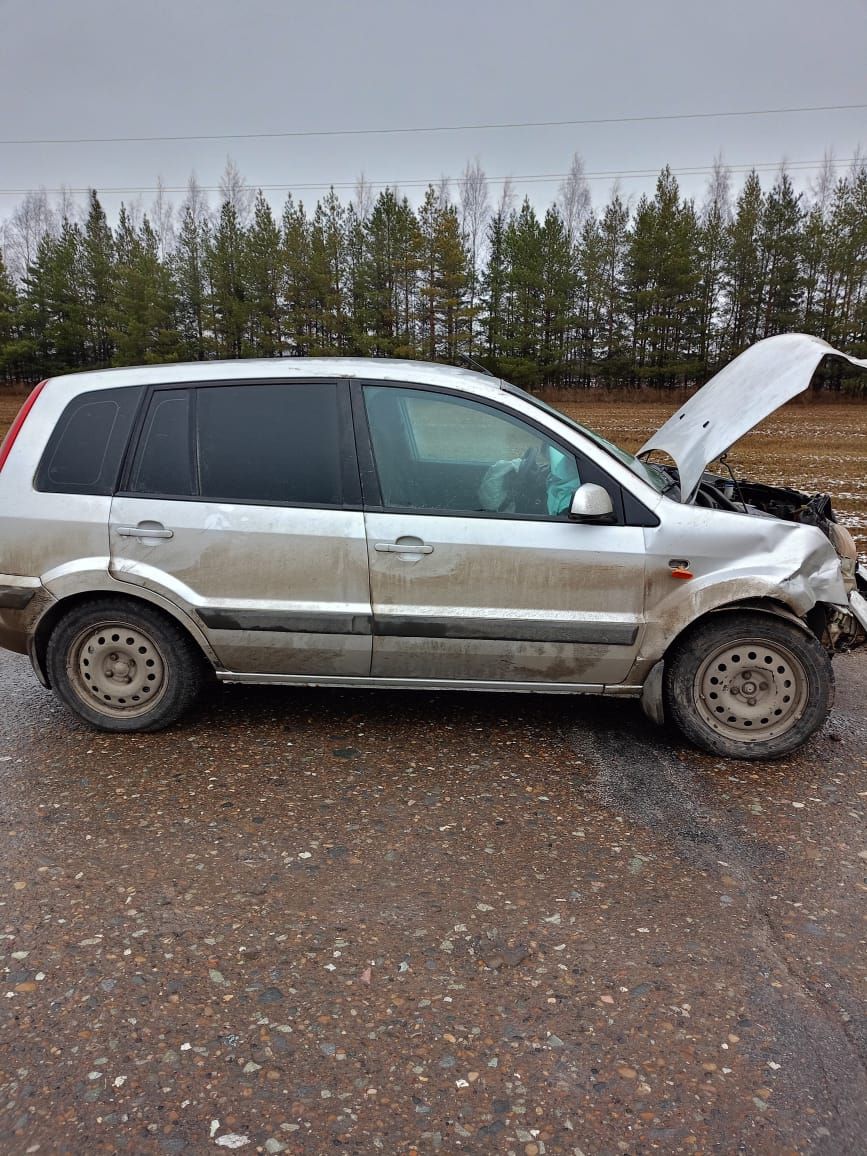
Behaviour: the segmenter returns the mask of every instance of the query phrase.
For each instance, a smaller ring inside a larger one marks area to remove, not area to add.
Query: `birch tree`
[[[490,212],[488,181],[477,157],[474,162],[466,164],[460,184],[460,222],[467,249],[468,261],[468,303],[469,320],[468,353],[473,354],[480,267],[482,260],[485,229]]]
[[[581,156],[574,152],[567,175],[559,187],[557,203],[569,243],[573,246],[579,236],[585,220],[591,209],[591,196]]]
[[[27,192],[4,226],[4,245],[6,261],[10,275],[17,281],[22,281],[39,248],[44,237],[56,231],[56,217],[49,204],[46,191],[43,187],[35,192]]]

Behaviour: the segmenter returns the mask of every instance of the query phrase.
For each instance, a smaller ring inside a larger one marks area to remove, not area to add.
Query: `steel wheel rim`
[[[700,718],[718,734],[743,743],[755,743],[772,739],[787,733],[803,715],[807,705],[809,682],[804,664],[789,648],[778,642],[768,642],[753,638],[743,638],[727,642],[713,650],[700,664],[694,680],[694,700]]]
[[[115,718],[135,717],[149,712],[164,697],[168,682],[164,657],[151,636],[141,628],[117,621],[107,621],[94,626],[88,626],[76,638],[69,652],[67,671],[72,687],[83,702],[103,714]]]

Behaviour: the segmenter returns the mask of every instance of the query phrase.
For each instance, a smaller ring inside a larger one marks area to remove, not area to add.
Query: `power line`
[[[290,191],[314,191],[323,189],[354,190],[358,181],[322,181],[324,182],[264,183],[247,182],[248,188],[265,192]],[[588,180],[644,179],[657,176],[660,168],[647,169],[599,170],[585,172],[583,176]],[[485,177],[489,184],[503,184],[507,182],[526,184],[541,184],[564,180],[569,174],[564,172],[519,174],[502,177]],[[101,195],[123,195],[158,192],[175,193],[187,192],[188,184],[181,185],[102,187],[96,190]],[[430,185],[436,186],[442,177],[428,179],[412,178],[401,180],[364,180],[368,188],[425,188]],[[723,166],[728,172],[739,173],[776,171],[782,162],[778,161]],[[674,176],[708,175],[715,170],[709,166],[689,166],[669,169]],[[822,168],[826,161],[802,161],[785,162],[785,170],[804,172]],[[76,187],[60,186],[41,189],[47,193],[76,195],[89,193],[93,186]],[[26,188],[0,189],[0,195],[21,196],[35,190]],[[222,191],[219,185],[197,185],[198,191],[205,193]],[[854,163],[858,158],[835,158],[834,165],[845,166]],[[447,179],[459,186],[464,183],[462,177]]]
[[[246,140],[265,140],[299,138],[351,137],[381,135],[394,135],[592,126],[620,124],[749,117],[862,110],[867,108],[867,103],[858,103],[722,111],[604,117],[541,121],[507,122],[403,127],[326,129],[322,130],[294,130],[263,132],[61,138],[23,138],[0,140],[1,146],[29,146],[174,142]]]

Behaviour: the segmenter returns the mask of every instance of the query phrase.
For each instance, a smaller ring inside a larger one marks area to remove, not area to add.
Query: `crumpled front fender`
[[[828,539],[818,529],[772,519],[727,515],[732,520],[719,523],[718,516],[703,520],[701,554],[696,550],[685,527],[665,526],[648,531],[648,554],[646,622],[639,656],[630,678],[637,683],[685,629],[709,612],[754,599],[779,604],[801,620],[819,602],[846,607],[848,603],[840,562]],[[670,562],[675,559],[688,560],[692,579],[674,579]],[[709,535],[712,527],[724,532]]]

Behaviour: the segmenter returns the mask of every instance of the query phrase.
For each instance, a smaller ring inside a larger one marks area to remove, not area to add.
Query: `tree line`
[[[668,166],[660,172],[654,193],[629,203],[615,186],[606,205],[594,210],[578,157],[554,202],[541,214],[527,199],[517,204],[508,185],[495,205],[479,163],[467,167],[453,198],[447,181],[428,188],[417,208],[394,187],[374,194],[363,181],[345,202],[333,189],[310,209],[290,194],[279,214],[228,165],[215,213],[193,178],[177,212],[161,193],[150,214],[125,205],[112,225],[94,189],[83,212],[68,203],[53,211],[42,194],[28,196],[5,224],[0,269],[0,377],[24,381],[86,368],[218,358],[330,355],[390,356],[455,361],[468,354],[496,373],[527,387],[643,386],[676,387],[699,382],[752,342],[775,333],[804,329],[857,356],[867,356],[867,164],[858,161],[840,178],[828,166],[809,194],[798,193],[783,167],[766,190],[752,171],[734,197],[729,172],[717,164],[702,203],[685,198]]]

